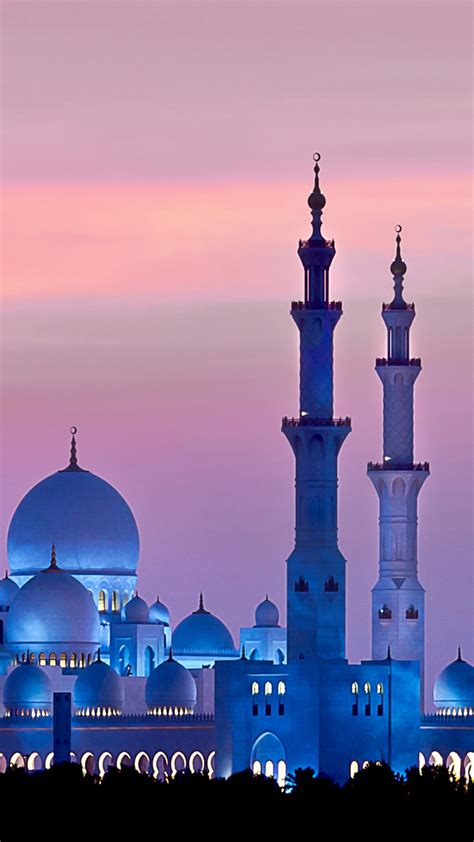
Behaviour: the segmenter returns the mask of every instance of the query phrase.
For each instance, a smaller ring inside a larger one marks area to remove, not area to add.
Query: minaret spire
[[[288,625],[288,662],[316,658],[345,658],[345,561],[337,545],[337,461],[340,448],[351,429],[350,418],[333,418],[333,333],[342,313],[342,303],[329,300],[329,269],[335,253],[334,241],[326,241],[321,234],[321,217],[326,201],[319,184],[319,152],[314,155],[315,184],[308,201],[312,212],[313,232],[309,240],[299,240],[298,254],[304,268],[304,301],[292,301],[291,314],[300,332],[300,404],[298,418],[283,418],[282,429],[292,448],[296,462],[295,548],[287,561]],[[330,580],[338,583],[337,590],[328,590],[325,586]]]
[[[387,329],[387,358],[377,358],[375,369],[383,385],[383,458],[380,463],[368,463],[368,475],[374,485],[379,498],[379,577],[372,591],[372,657],[377,660],[382,659],[389,645],[393,658],[401,660],[420,660],[423,680],[424,648],[424,590],[418,578],[417,545],[417,498],[423,484],[429,474],[429,463],[414,463],[413,431],[414,427],[413,396],[415,382],[421,371],[421,359],[409,357],[409,337],[411,325],[415,317],[415,305],[406,303],[403,298],[403,279],[407,268],[401,254],[401,226],[396,225],[396,254],[391,266],[394,282],[394,297],[391,303],[382,305],[382,317]]]
[[[403,298],[403,282],[407,267],[401,256],[401,239],[400,234],[402,230],[402,225],[398,225],[394,228],[397,234],[396,239],[396,256],[390,267],[394,280],[394,298],[390,305],[389,304],[390,309],[406,309],[408,305]]]

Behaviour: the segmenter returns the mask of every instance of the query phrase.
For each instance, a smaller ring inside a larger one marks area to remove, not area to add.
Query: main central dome
[[[53,540],[56,545],[63,569],[74,574],[97,573],[135,576],[139,552],[139,537],[136,521],[126,501],[112,485],[89,471],[81,469],[77,464],[75,440],[73,435],[70,465],[64,470],[60,470],[42,480],[29,491],[19,504],[13,516],[8,533],[8,555],[11,574],[15,576],[31,576],[42,570]]]

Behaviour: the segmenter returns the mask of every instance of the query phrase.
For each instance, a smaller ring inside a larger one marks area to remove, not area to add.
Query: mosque
[[[410,332],[416,309],[402,296],[406,266],[401,255],[401,227],[397,227],[393,299],[381,309],[387,332],[387,356],[376,360],[375,370],[383,385],[383,454],[380,462],[368,462],[368,475],[378,496],[380,551],[377,581],[372,591],[372,660],[348,663],[345,639],[345,566],[337,541],[338,454],[351,429],[350,417],[333,418],[333,335],[342,314],[342,303],[330,299],[330,269],[335,253],[335,243],[321,234],[321,217],[326,201],[319,184],[319,156],[315,155],[315,184],[308,201],[312,216],[312,235],[299,243],[298,252],[304,271],[304,297],[291,303],[291,314],[300,334],[300,405],[297,417],[283,417],[282,430],[295,456],[295,546],[287,561],[287,629],[279,624],[279,609],[267,596],[256,608],[254,626],[241,629],[238,646],[224,622],[209,609],[201,594],[196,608],[173,629],[167,607],[159,598],[149,607],[138,591],[139,532],[132,510],[115,487],[79,465],[75,427],[68,464],[34,485],[19,503],[8,530],[8,572],[0,585],[0,772],[15,763],[33,771],[63,760],[80,763],[85,771],[103,774],[110,765],[130,765],[161,778],[185,769],[223,776],[248,768],[284,782],[287,773],[308,765],[343,782],[369,761],[386,761],[398,773],[415,764],[446,764],[456,776],[474,779],[474,668],[459,655],[437,677],[433,693],[434,712],[423,711],[425,601],[417,563],[417,497],[430,472],[429,463],[413,461],[413,395],[422,360],[410,357]]]

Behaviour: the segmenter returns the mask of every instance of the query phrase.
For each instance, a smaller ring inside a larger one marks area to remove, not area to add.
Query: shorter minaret
[[[405,303],[403,296],[403,282],[406,266],[401,256],[400,243],[401,226],[397,226],[396,253],[391,269],[394,279],[394,296],[391,304],[383,304],[382,317],[387,328],[387,358],[377,359],[375,369],[383,385],[383,463],[368,463],[368,474],[379,496],[379,578],[372,592],[372,656],[375,660],[386,658],[388,646],[394,659],[421,661],[422,680],[424,671],[424,621],[425,617],[424,590],[418,578],[417,565],[417,498],[423,484],[429,474],[429,463],[413,463],[413,396],[414,384],[421,370],[421,358],[409,358],[409,331],[415,315],[414,305]]]

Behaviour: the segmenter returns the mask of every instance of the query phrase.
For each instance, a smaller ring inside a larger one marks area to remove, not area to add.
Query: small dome
[[[161,663],[151,672],[145,687],[145,699],[150,712],[158,712],[158,709],[177,709],[181,712],[191,712],[196,703],[197,695],[196,684],[192,675],[185,667],[173,659],[171,655],[169,659]]]
[[[4,578],[0,582],[0,611],[8,611],[12,601],[19,590],[18,585],[13,580],[9,578],[7,571]]]
[[[257,606],[255,613],[255,626],[260,627],[279,627],[279,609],[273,602],[269,600],[267,595],[264,601]]]
[[[98,708],[117,713],[122,711],[124,700],[124,689],[122,681],[116,671],[102,660],[96,660],[80,671],[74,684],[73,699],[75,707],[80,711]]]
[[[436,707],[441,708],[474,708],[474,667],[470,664],[462,659],[460,650],[459,650],[457,659],[445,667],[440,673],[436,679],[433,692],[433,700]]]
[[[100,631],[100,620],[98,611],[88,590],[74,577],[58,567],[53,546],[51,565],[30,579],[17,593],[11,605],[6,631],[6,645],[12,652],[20,654],[29,650],[37,655],[54,652],[58,657],[61,652],[92,654],[98,647]]]
[[[126,622],[135,623],[149,623],[149,611],[147,603],[136,592],[135,596],[126,604],[123,610],[124,618]]]
[[[37,710],[50,712],[52,707],[52,688],[49,678],[41,668],[29,662],[23,662],[10,672],[4,684],[3,702],[7,712],[13,713],[16,711]]]
[[[202,595],[201,593],[199,608],[179,623],[173,633],[173,651],[178,655],[202,655],[207,656],[232,655],[236,652],[231,634],[224,623],[204,608]]]
[[[164,603],[160,602],[159,598],[158,596],[156,602],[151,605],[149,611],[149,621],[155,623],[160,623],[164,625],[170,625],[170,615],[169,610]]]

